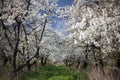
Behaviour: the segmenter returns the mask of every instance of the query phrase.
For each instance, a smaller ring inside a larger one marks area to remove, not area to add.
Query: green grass
[[[35,71],[31,71],[28,73],[22,72],[20,78],[20,80],[87,80],[87,75],[85,71],[82,71],[78,72],[70,70],[70,69],[63,66],[43,66],[39,67],[39,70]]]

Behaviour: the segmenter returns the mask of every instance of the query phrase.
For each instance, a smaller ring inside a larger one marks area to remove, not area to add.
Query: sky
[[[73,1],[74,0],[59,0],[58,2],[58,6],[62,7],[61,6],[71,5]]]
[[[62,19],[55,19],[56,22],[53,23],[51,27],[65,35],[67,34],[65,31],[68,26],[64,24],[66,23],[63,22],[66,22]],[[58,6],[61,7],[63,7],[69,5],[69,6],[72,5],[73,0],[59,0],[58,2]]]

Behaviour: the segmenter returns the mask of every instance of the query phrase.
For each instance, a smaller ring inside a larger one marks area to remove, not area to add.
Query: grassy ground
[[[39,67],[39,69],[37,71],[33,71],[33,70],[28,73],[24,72],[21,73],[20,80],[87,80],[87,75],[85,71],[79,71],[81,72],[74,71],[70,69],[63,66],[43,66]]]
[[[10,80],[9,76],[10,78],[10,70],[9,65],[5,66],[3,66],[3,64],[0,60],[0,80]]]

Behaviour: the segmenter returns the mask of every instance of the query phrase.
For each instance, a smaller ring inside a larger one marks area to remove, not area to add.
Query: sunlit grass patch
[[[85,71],[81,71],[79,72],[73,71],[69,68],[62,66],[43,66],[39,67],[40,68],[36,71],[31,71],[28,73],[22,73],[21,76],[21,80],[87,80],[87,75]]]

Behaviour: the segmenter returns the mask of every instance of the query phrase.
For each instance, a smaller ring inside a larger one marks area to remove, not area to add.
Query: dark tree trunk
[[[41,58],[41,63],[42,67],[44,65],[44,61],[42,56]]]
[[[80,65],[80,61],[77,61],[76,69],[77,67],[78,69]]]
[[[31,67],[29,60],[27,63],[27,70],[30,71]]]
[[[45,58],[44,63],[45,66],[47,62],[47,58]]]

